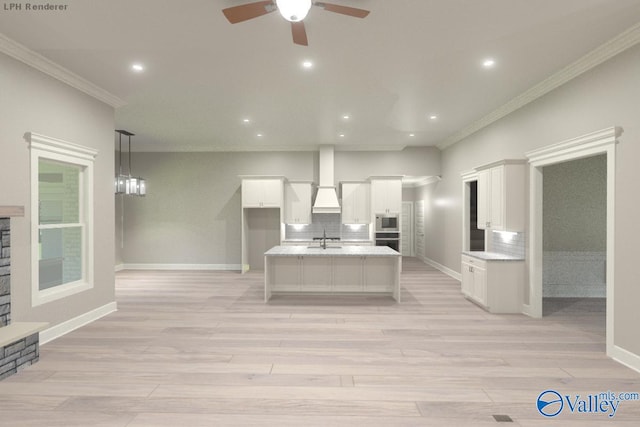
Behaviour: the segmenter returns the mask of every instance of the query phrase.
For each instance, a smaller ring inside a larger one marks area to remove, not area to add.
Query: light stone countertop
[[[363,239],[349,239],[331,240],[327,237],[327,244],[331,243],[334,244],[341,244],[339,243],[347,244],[352,242],[355,243],[373,243],[373,240]],[[314,243],[318,244],[319,240],[305,239],[285,239],[282,243]]]
[[[524,261],[524,258],[500,253],[493,252],[475,251],[463,251],[462,254],[479,259],[489,261]]]
[[[328,247],[324,250],[316,244],[311,248],[304,246],[276,246],[265,252],[265,256],[350,256],[401,256],[400,253],[386,246],[352,246],[346,245],[339,247]]]

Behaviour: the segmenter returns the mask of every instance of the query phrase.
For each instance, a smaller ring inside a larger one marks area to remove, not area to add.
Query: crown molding
[[[461,174],[461,178],[463,182],[475,181],[478,177],[478,171],[475,169],[471,169],[473,170],[463,171]]]
[[[21,44],[0,33],[0,52],[5,54],[66,84],[86,94],[115,108],[119,108],[127,104],[125,101],[92,83],[67,69],[61,66]]]
[[[298,146],[292,145],[267,145],[263,146],[241,145],[214,145],[210,146],[196,145],[175,147],[169,146],[154,146],[150,144],[138,144],[136,149],[131,152],[156,152],[161,153],[168,152],[172,153],[207,152],[317,152],[320,145],[332,145],[330,144],[322,144],[302,145]],[[372,145],[368,146],[362,145],[334,145],[335,152],[386,152],[401,151],[408,146],[402,145],[398,146],[388,145]]]
[[[455,144],[469,136],[541,97],[624,51],[640,42],[640,24],[636,24],[625,31],[549,77],[482,118],[455,133],[436,146],[442,150]]]
[[[415,188],[424,186],[439,182],[443,179],[439,174],[435,176],[426,176],[414,181],[403,181],[403,188]]]
[[[335,145],[335,151],[351,151],[349,152],[358,151],[401,151],[405,149],[408,145],[377,145],[355,144],[341,144],[339,145]]]

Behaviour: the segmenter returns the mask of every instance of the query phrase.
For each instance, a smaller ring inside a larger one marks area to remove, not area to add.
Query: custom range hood
[[[340,213],[341,209],[338,200],[336,189],[334,185],[334,145],[321,145],[319,148],[319,184],[311,213]]]

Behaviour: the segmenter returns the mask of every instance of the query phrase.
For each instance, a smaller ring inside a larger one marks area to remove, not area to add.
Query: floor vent
[[[493,415],[493,418],[498,422],[513,422],[512,418],[510,416],[506,415]]]

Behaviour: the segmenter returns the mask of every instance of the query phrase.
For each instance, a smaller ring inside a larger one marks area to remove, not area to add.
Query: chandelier
[[[131,138],[134,134],[125,130],[116,130],[115,132],[119,134],[119,166],[118,173],[115,178],[115,194],[122,194],[134,196],[146,196],[146,180],[140,177],[133,177],[131,171]],[[124,175],[122,172],[122,135],[128,136],[128,175]]]

